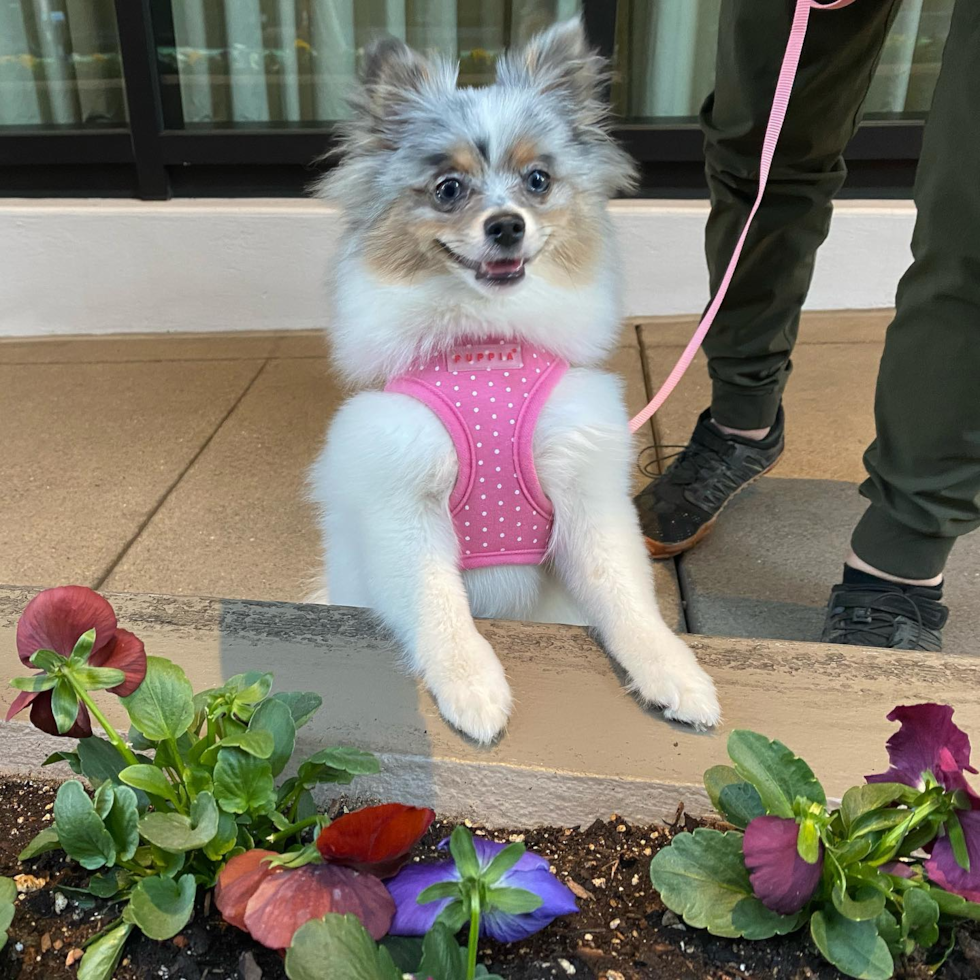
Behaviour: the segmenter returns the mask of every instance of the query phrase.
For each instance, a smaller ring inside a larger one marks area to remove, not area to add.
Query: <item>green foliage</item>
[[[109,980],[133,928],[156,940],[171,939],[193,916],[198,887],[211,887],[226,860],[241,849],[257,846],[280,852],[304,847],[303,832],[316,831],[327,820],[317,816],[310,790],[320,782],[348,783],[358,775],[380,770],[376,758],[348,746],[323,749],[297,766],[301,775],[275,784],[294,751],[296,729],[309,721],[322,702],[318,694],[303,692],[272,693],[272,674],[255,672],[234,676],[223,686],[195,695],[182,669],[168,660],[148,656],[146,677],[134,693],[120,700],[130,716],[129,746],[107,727],[108,740],[95,736],[80,740],[75,751],[54,754],[48,762],[66,761],[96,789],[91,797],[77,779],[62,784],[55,799],[53,826],[46,828],[22,852],[23,861],[58,848],[94,874],[87,888],[93,895],[122,903],[123,922],[89,945],[79,967],[80,980]],[[85,644],[80,639],[71,678],[84,677],[87,690],[96,690],[120,679],[84,664]],[[65,658],[57,657],[50,665],[64,676]],[[77,700],[65,697],[62,724]],[[0,886],[0,925],[4,916]]]
[[[12,879],[0,876],[0,950],[4,949],[7,939],[7,932],[12,922],[15,912],[15,903],[17,895],[16,885]]]
[[[927,777],[922,789],[899,783],[873,783],[849,788],[838,809],[828,810],[824,791],[811,769],[786,746],[753,732],[735,731],[729,738],[728,749],[733,766],[714,766],[704,774],[705,787],[715,808],[736,830],[700,829],[678,835],[651,860],[650,876],[666,905],[691,925],[720,936],[762,939],[796,930],[808,923],[815,947],[841,974],[863,980],[885,980],[893,975],[895,958],[936,946],[957,918],[980,921],[980,906],[930,884],[913,855],[944,831],[957,861],[968,870],[969,856],[957,810],[970,803]],[[793,915],[780,915],[767,908],[755,893],[743,852],[743,832],[754,819],[767,815],[797,822],[796,847],[776,871],[760,872],[762,882],[792,872],[794,858],[823,866],[812,895],[801,894],[802,908]],[[909,873],[889,874],[893,860],[903,861]]]

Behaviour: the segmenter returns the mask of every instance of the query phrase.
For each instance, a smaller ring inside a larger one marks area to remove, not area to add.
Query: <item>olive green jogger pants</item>
[[[864,561],[892,575],[923,580],[939,574],[957,537],[980,526],[980,0],[957,0],[917,173],[915,196],[918,213],[912,245],[914,260],[898,287],[895,317],[888,330],[876,388],[876,438],[863,458],[869,475],[859,490],[871,503],[853,534],[852,547]],[[829,228],[833,198],[846,178],[842,152],[857,126],[883,43],[899,0],[860,0],[839,11],[813,11],[803,56],[768,188],[723,308],[704,344],[713,385],[712,412],[717,421],[736,428],[762,428],[773,423],[791,368],[791,355],[816,253]],[[716,88],[701,111],[712,208],[706,231],[706,249],[713,290],[717,286],[756,193],[759,152],[793,12],[793,0],[723,0],[719,35]]]

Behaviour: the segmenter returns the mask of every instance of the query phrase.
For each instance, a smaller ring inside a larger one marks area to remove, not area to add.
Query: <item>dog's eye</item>
[[[547,172],[540,169],[536,169],[529,174],[526,179],[526,186],[529,192],[540,195],[546,193],[550,186],[551,182],[551,177]]]
[[[458,178],[446,178],[439,183],[435,190],[435,196],[437,201],[444,206],[449,206],[454,204],[461,200],[464,194],[464,185]]]

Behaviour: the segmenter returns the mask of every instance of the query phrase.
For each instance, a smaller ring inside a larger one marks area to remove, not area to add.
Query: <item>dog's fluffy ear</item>
[[[372,43],[365,52],[360,89],[351,97],[352,119],[346,126],[346,149],[368,151],[396,146],[399,127],[415,107],[423,106],[434,91],[454,88],[456,81],[455,72],[443,61],[430,59],[414,51],[399,39],[388,37]]]
[[[533,87],[542,92],[554,93],[565,104],[575,120],[587,128],[600,122],[604,119],[603,89],[608,76],[604,59],[589,46],[581,19],[577,17],[557,24],[532,38],[523,49],[506,55],[498,62],[497,81],[503,85]]]

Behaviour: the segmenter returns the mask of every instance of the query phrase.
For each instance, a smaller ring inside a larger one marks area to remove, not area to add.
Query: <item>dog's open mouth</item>
[[[508,285],[517,283],[524,278],[526,261],[525,257],[499,259],[476,262],[460,255],[443,242],[438,241],[439,246],[458,264],[475,272],[475,278],[479,281],[495,285]]]

